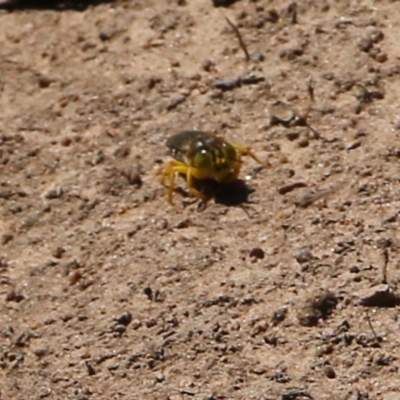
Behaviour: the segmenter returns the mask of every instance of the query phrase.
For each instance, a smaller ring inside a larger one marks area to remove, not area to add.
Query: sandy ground
[[[398,2],[365,0],[353,1],[238,1],[226,8],[215,7],[210,0],[182,1],[118,1],[73,9],[65,2],[53,9],[45,4],[36,9],[21,2],[16,9],[0,10],[0,399],[51,399],[155,399],[166,400],[279,399],[400,400],[399,356],[400,344],[397,288],[400,276],[398,224],[400,201],[399,161],[400,97],[400,10]],[[168,157],[164,140],[183,129],[200,129],[224,136],[228,141],[247,145],[271,166],[265,168],[247,158],[241,172],[242,185],[202,208],[188,196],[184,179],[179,179],[173,207],[166,200],[167,191],[156,177]],[[235,33],[225,16],[238,28],[252,60],[247,61]]]

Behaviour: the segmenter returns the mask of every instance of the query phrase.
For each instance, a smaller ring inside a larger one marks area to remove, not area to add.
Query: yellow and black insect
[[[196,197],[206,200],[207,196],[196,188],[195,180],[210,180],[220,183],[227,183],[235,181],[238,177],[242,164],[242,156],[249,156],[262,165],[267,165],[257,158],[250,148],[229,143],[217,136],[209,133],[198,131],[183,131],[169,137],[166,142],[166,146],[170,149],[173,159],[167,163],[164,170],[161,174],[160,182],[164,185],[165,179],[169,179],[168,200],[172,204],[173,191],[175,186],[175,178],[176,174],[181,174],[185,176],[190,192]]]

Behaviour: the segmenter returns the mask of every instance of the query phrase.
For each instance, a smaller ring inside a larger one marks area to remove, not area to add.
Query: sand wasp
[[[187,184],[190,191],[193,195],[203,200],[207,200],[207,196],[197,188],[196,181],[211,180],[217,183],[229,183],[235,181],[238,177],[242,164],[242,156],[249,156],[261,165],[268,165],[263,162],[247,147],[229,143],[222,138],[210,133],[199,131],[183,131],[170,136],[166,141],[166,145],[169,149],[174,159],[167,163],[160,177],[160,182],[164,185],[165,179],[169,179],[168,198],[169,202],[173,205],[173,195],[176,174],[180,174],[186,177]]]

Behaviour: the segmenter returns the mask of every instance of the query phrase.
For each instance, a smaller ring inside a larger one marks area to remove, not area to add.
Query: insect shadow
[[[200,180],[194,179],[195,188],[202,192],[208,199],[214,199],[215,203],[227,206],[240,206],[240,205],[252,203],[249,199],[249,197],[255,190],[247,185],[244,180],[238,179],[232,182],[222,184],[212,180]],[[190,194],[184,189],[178,186],[175,191],[186,197]]]
[[[233,182],[224,184],[223,185],[219,184],[215,189],[214,197],[215,203],[220,204],[227,206],[238,206],[243,204],[250,203],[249,197],[255,190],[247,185],[245,181],[240,179],[238,179]]]
[[[90,6],[95,6],[106,3],[112,3],[114,0],[9,0],[7,1],[0,2],[0,9],[11,11],[9,12],[21,10],[54,10],[58,11],[67,10],[83,11]]]

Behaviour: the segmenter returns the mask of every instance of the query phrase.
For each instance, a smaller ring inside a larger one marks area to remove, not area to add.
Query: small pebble
[[[359,273],[360,271],[359,267],[358,267],[354,265],[349,268],[349,272],[354,273]]]
[[[132,321],[131,325],[134,330],[135,330],[139,329],[142,325],[142,322],[139,320],[135,320],[133,321]]]
[[[296,131],[291,131],[286,134],[287,139],[291,141],[297,140],[299,138],[300,134],[300,132]]]
[[[48,353],[48,348],[46,347],[40,347],[35,349],[34,348],[33,352],[36,356],[40,358],[44,356]]]
[[[18,303],[24,299],[24,296],[20,294],[19,294],[14,290],[12,289],[7,293],[5,298],[6,302],[13,301]]]
[[[168,220],[167,220],[164,218],[160,220],[156,223],[157,228],[161,230],[163,230],[167,229],[169,224],[168,225]]]
[[[46,191],[44,195],[45,198],[48,199],[57,199],[63,196],[63,190],[61,187],[57,187],[55,188],[51,188]]]
[[[327,365],[324,368],[324,373],[329,379],[333,379],[336,378],[336,374],[334,370],[331,366]]]
[[[112,361],[114,362],[111,362],[106,364],[106,368],[111,371],[116,370],[120,367],[120,364],[116,362]]]
[[[382,52],[380,52],[374,57],[377,62],[382,63],[386,62],[388,58],[387,54]]]
[[[153,296],[153,292],[151,288],[152,287],[146,287],[143,289],[143,293],[147,296],[149,300],[152,300]]]
[[[80,279],[81,281],[82,276],[81,272],[77,271],[73,271],[69,276],[69,281],[70,285],[75,285]]]
[[[190,225],[191,227],[191,221],[189,219],[185,219],[181,221],[176,224],[175,228],[178,229],[184,229],[189,227]]]
[[[251,58],[252,61],[257,62],[261,62],[265,60],[265,58],[263,54],[259,53],[254,53],[256,54],[252,54],[250,58]]]
[[[265,252],[260,248],[253,248],[250,252],[250,257],[258,259],[264,259],[265,255]]]
[[[121,324],[117,324],[115,325],[111,328],[113,332],[120,334],[121,334],[125,333],[126,329],[126,326]]]
[[[294,256],[297,261],[301,264],[312,261],[314,258],[314,257],[311,252],[307,249],[302,249]]]
[[[103,267],[103,270],[106,271],[110,271],[114,269],[115,269],[115,268],[114,264],[110,263],[106,263]]]
[[[279,16],[278,12],[274,9],[271,9],[267,11],[267,15],[265,17],[265,21],[275,23],[279,20]]]
[[[12,240],[13,240],[14,236],[11,234],[3,234],[1,238],[1,243],[2,245],[6,245],[8,243]]]
[[[208,72],[212,71],[211,70],[214,66],[215,65],[211,60],[207,59],[202,62],[201,67],[204,71]]]
[[[145,324],[147,328],[151,328],[155,326],[156,324],[157,326],[157,321],[154,319],[149,319],[151,320],[147,320],[145,323]]]
[[[65,249],[59,246],[55,248],[54,248],[52,252],[52,256],[58,259],[60,259],[65,252]]]
[[[400,304],[400,299],[397,293],[393,289],[390,285],[386,284],[379,284],[368,288],[362,289],[352,295],[357,299],[359,304],[364,306],[371,307],[392,307],[396,305]]]
[[[286,317],[289,310],[285,307],[274,311],[274,312],[271,318],[271,323],[273,326],[277,326],[280,323],[285,320]]]
[[[369,35],[370,39],[373,43],[377,43],[384,39],[384,34],[381,30],[374,28],[376,27],[373,27],[369,29],[371,30],[371,31]]]
[[[60,142],[61,145],[67,147],[71,145],[72,141],[73,140],[69,137],[63,137]]]
[[[300,139],[298,143],[299,147],[303,148],[308,147],[310,143],[308,138],[304,138]]]
[[[121,324],[125,326],[129,325],[132,320],[132,314],[129,312],[125,312],[119,316],[115,319],[118,324]]]
[[[50,86],[53,81],[52,79],[46,76],[44,76],[40,75],[38,79],[38,84],[40,88],[46,88]]]
[[[373,47],[373,43],[371,39],[369,38],[363,38],[359,41],[358,45],[359,49],[364,52],[368,53],[372,48]]]
[[[98,34],[99,39],[104,42],[105,41],[111,40],[110,39],[114,36],[111,33],[102,31]]]

